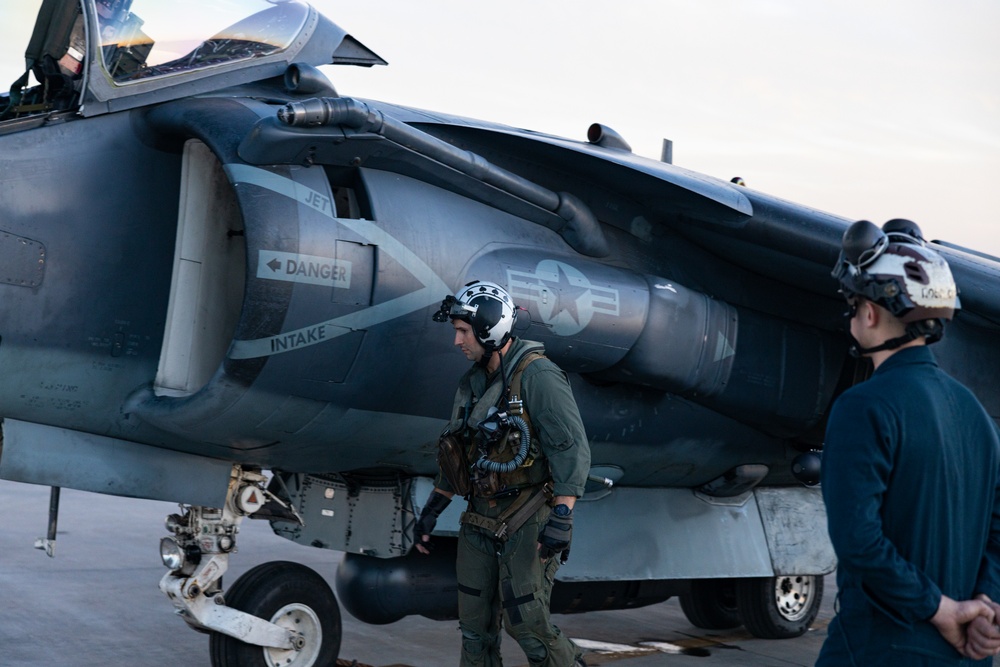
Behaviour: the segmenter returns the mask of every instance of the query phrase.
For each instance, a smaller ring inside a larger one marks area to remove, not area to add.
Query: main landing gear
[[[236,551],[236,539],[242,519],[254,515],[271,517],[276,510],[292,520],[301,520],[293,509],[265,489],[267,478],[259,473],[234,466],[225,505],[222,509],[188,506],[167,518],[167,529],[174,535],[161,539],[161,557],[170,571],[161,579],[160,588],[171,600],[180,616],[192,627],[209,633],[212,667],[316,667],[335,664],[339,652],[341,640],[341,619],[336,598],[325,580],[310,568],[291,562],[271,562],[255,567],[241,577],[225,592],[222,588],[222,577],[228,568],[229,555]]]
[[[688,591],[680,596],[681,607],[690,623],[702,629],[717,630],[732,629],[742,625],[755,637],[766,639],[781,639],[797,637],[805,633],[818,614],[823,594],[823,577],[818,575],[800,575],[739,579],[711,579],[693,580]]]

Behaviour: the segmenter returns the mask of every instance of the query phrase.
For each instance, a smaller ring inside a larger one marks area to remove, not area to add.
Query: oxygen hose
[[[524,463],[527,457],[528,450],[530,445],[530,432],[527,424],[520,416],[510,416],[506,419],[511,423],[518,428],[521,434],[519,451],[514,458],[506,462],[490,461],[484,454],[473,466],[484,471],[503,474],[511,472]]]

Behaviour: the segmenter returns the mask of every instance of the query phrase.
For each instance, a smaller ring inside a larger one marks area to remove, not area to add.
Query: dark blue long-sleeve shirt
[[[958,660],[960,655],[944,641],[928,621],[937,610],[942,594],[961,601],[982,592],[1000,601],[1000,445],[995,424],[971,392],[940,369],[926,346],[900,350],[883,362],[871,378],[845,392],[834,404],[828,424],[822,467],[822,488],[827,510],[830,537],[838,557],[839,611],[817,665],[834,664],[872,664],[900,650],[918,655]]]

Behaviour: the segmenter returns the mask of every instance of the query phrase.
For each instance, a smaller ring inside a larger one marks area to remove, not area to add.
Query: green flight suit
[[[549,605],[553,581],[560,563],[558,555],[542,563],[538,555],[538,535],[548,518],[550,508],[545,504],[504,542],[495,539],[490,531],[465,522],[460,530],[456,568],[459,587],[459,612],[462,637],[461,667],[499,667],[502,663],[499,650],[501,624],[519,644],[533,667],[571,667],[581,652],[550,620]],[[590,464],[590,448],[576,402],[564,373],[544,356],[526,365],[521,378],[521,396],[532,434],[531,474],[526,476],[523,470],[512,478],[526,485],[520,493],[532,493],[551,476],[554,495],[582,496]],[[503,385],[498,371],[488,378],[484,366],[476,364],[461,378],[450,428],[453,433],[475,428],[490,406],[498,403]],[[513,497],[493,499],[471,496],[468,511],[494,519],[517,500]],[[542,344],[514,339],[501,367],[509,381],[519,361],[529,352],[543,350]],[[439,475],[435,485],[446,491],[454,491],[443,475]]]

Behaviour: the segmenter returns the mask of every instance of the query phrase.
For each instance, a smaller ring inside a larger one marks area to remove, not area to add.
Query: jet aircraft
[[[795,637],[806,630],[819,608],[823,575],[835,569],[819,490],[809,485],[831,400],[870,371],[846,351],[842,300],[830,275],[848,220],[632,152],[624,137],[596,122],[578,140],[339,94],[320,65],[383,66],[377,53],[299,0],[203,0],[178,17],[173,4],[149,0],[43,0],[26,53],[26,73],[0,99],[0,409],[3,420],[0,477],[53,487],[50,532],[38,545],[53,553],[60,487],[178,502],[159,549],[167,570],[159,586],[187,624],[209,633],[212,665],[332,665],[340,647],[340,606],[369,623],[390,623],[410,613],[443,619],[456,617],[454,547],[460,502],[442,516],[434,556],[411,554],[414,521],[436,474],[436,445],[466,360],[451,348],[451,331],[431,320],[443,297],[474,278],[506,285],[520,307],[516,335],[545,343],[547,354],[569,374],[591,441],[594,464],[569,560],[559,574],[552,607],[561,613],[640,606],[678,595],[691,622],[708,629],[744,625],[758,637]],[[963,310],[935,351],[943,367],[974,389],[995,419],[1000,416],[1000,289],[998,259],[937,241],[957,277]],[[293,562],[264,563],[231,584],[222,581],[246,518],[269,520],[276,534],[309,547],[345,551],[334,593],[318,574]]]

